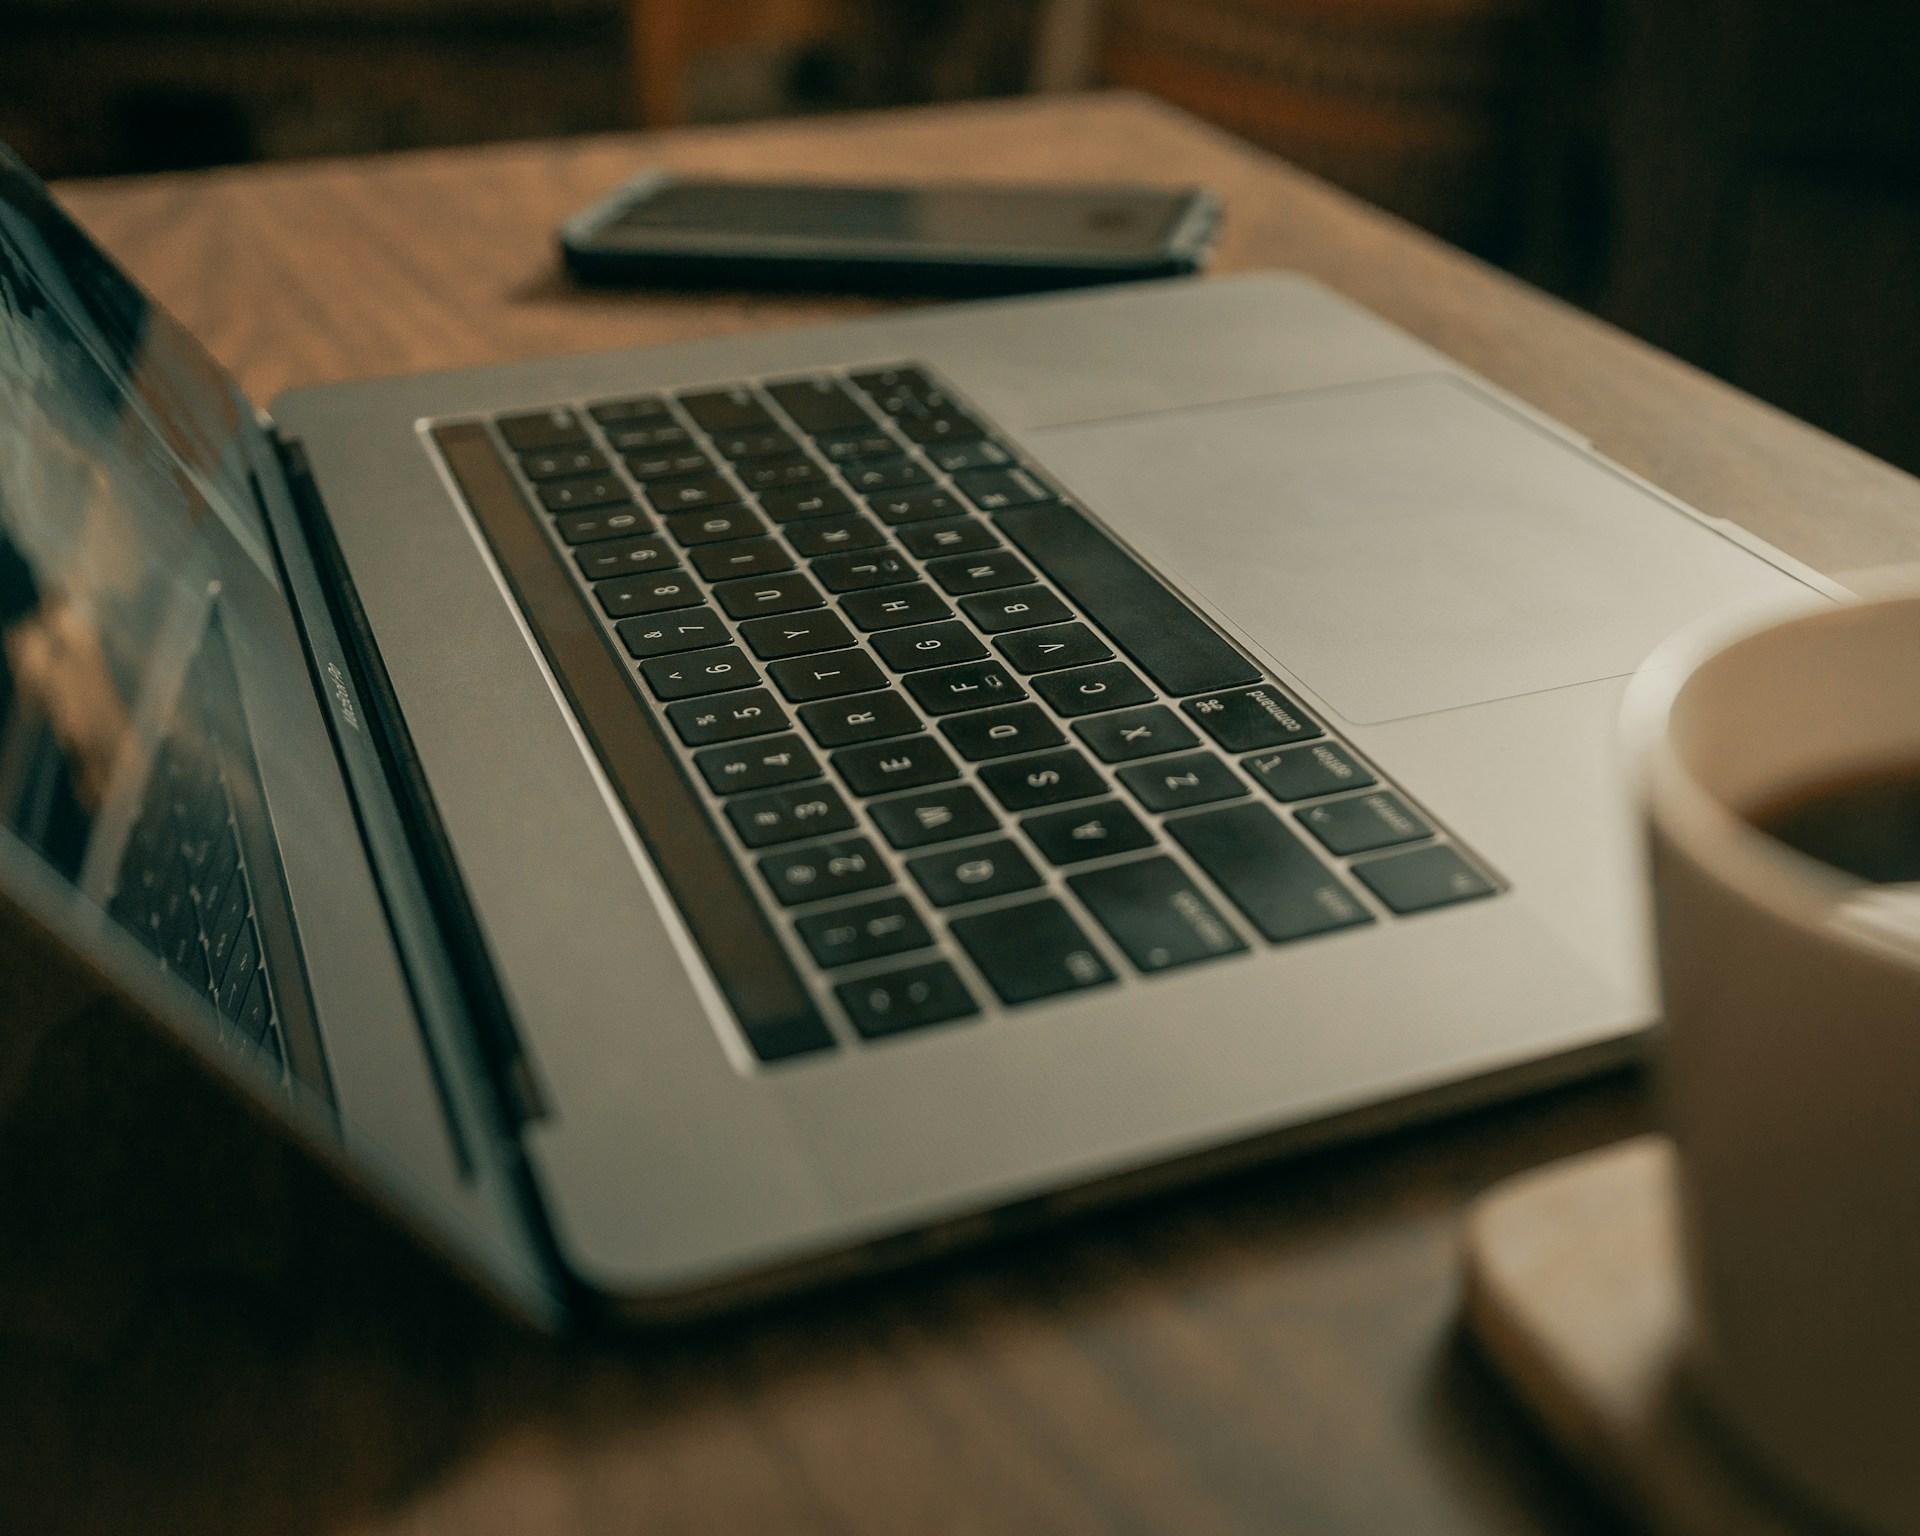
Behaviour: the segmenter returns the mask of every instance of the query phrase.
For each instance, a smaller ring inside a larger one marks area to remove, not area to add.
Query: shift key
[[[1213,904],[1170,859],[1157,856],[1069,877],[1068,884],[1139,969],[1151,973],[1244,951],[1246,946]]]

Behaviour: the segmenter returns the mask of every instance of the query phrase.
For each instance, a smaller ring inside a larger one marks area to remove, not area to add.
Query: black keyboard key
[[[940,715],[987,707],[1024,698],[1024,689],[1000,663],[988,660],[971,662],[935,671],[910,674],[905,680],[906,688],[928,714]]]
[[[817,517],[849,515],[855,511],[854,502],[843,492],[830,484],[769,489],[760,493],[761,508],[778,524]]]
[[[677,564],[677,554],[657,536],[647,535],[620,540],[582,545],[575,553],[575,560],[583,576],[590,580],[601,580],[617,576],[637,574],[670,568]]]
[[[271,1025],[272,1015],[270,996],[264,968],[257,971],[236,1020],[243,1033],[257,1045],[263,1042]]]
[[[205,920],[208,956],[212,976],[217,978],[223,974],[226,963],[246,924],[249,898],[245,875],[237,871],[228,883],[218,910]]]
[[[891,416],[899,417],[928,415],[957,410],[957,406],[943,385],[916,366],[894,370],[895,383],[872,391],[876,403]]]
[[[751,663],[737,646],[727,645],[705,651],[653,658],[641,664],[641,673],[656,696],[668,701],[743,688],[761,681]]]
[[[948,784],[871,802],[866,809],[891,846],[904,849],[999,831],[999,818],[973,788],[964,784]]]
[[[1068,885],[1139,970],[1150,973],[1243,952],[1247,947],[1207,896],[1167,857],[1151,857],[1069,876]]]
[[[830,755],[834,768],[858,795],[871,796],[956,779],[959,773],[951,757],[935,738],[923,733],[900,739],[846,747]]]
[[[1013,633],[996,642],[998,649],[1018,671],[1029,674],[1052,671],[1102,661],[1112,656],[1112,650],[1084,624],[1067,623]]]
[[[863,429],[871,425],[872,418],[834,379],[821,377],[804,377],[776,382],[766,386],[766,392],[802,431],[815,435]]]
[[[821,770],[809,747],[797,734],[791,733],[750,742],[710,747],[694,754],[694,762],[711,788],[720,795],[762,789],[818,776]]]
[[[767,670],[783,694],[792,701],[803,702],[876,689],[885,685],[886,678],[872,658],[860,651],[848,650],[786,659],[772,663]]]
[[[896,525],[952,518],[967,511],[951,494],[937,487],[928,486],[878,493],[866,498],[868,508],[886,524]]]
[[[188,876],[183,862],[176,857],[171,863],[159,945],[161,958],[172,972],[192,978],[194,984],[204,990],[208,982],[200,979],[198,962],[201,958],[201,944],[198,918],[192,902]]]
[[[507,444],[519,454],[588,443],[589,435],[585,426],[571,410],[564,407],[556,407],[545,411],[499,418],[497,424]]]
[[[1043,879],[1026,855],[1010,839],[1001,839],[954,849],[942,849],[907,860],[907,868],[935,906],[945,907],[1038,887]]]
[[[945,401],[945,395],[921,369],[906,364],[866,371],[851,375],[852,382],[890,414],[907,410],[923,410],[930,400]]]
[[[953,919],[950,928],[1000,999],[1010,1006],[1112,982],[1115,976],[1076,921],[1059,901],[1047,898]]]
[[[915,580],[918,572],[897,550],[887,548],[877,551],[828,556],[818,560],[811,566],[812,573],[831,591],[838,593],[884,586]]]
[[[1121,762],[1194,747],[1198,739],[1179,717],[1163,705],[1155,704],[1120,711],[1078,721],[1072,729],[1105,762]]]
[[[1297,813],[1301,823],[1335,854],[1348,855],[1426,838],[1434,834],[1431,825],[1393,792],[1380,789],[1372,793],[1317,805]]]
[[[713,596],[727,614],[736,619],[787,613],[822,606],[826,600],[815,585],[804,575],[796,571],[756,579],[720,583],[713,588]],[[755,645],[757,654],[769,654]]]
[[[249,920],[244,925],[228,957],[224,972],[220,978],[217,1004],[221,1012],[229,1018],[237,1017],[260,960],[258,937],[253,923]]]
[[[984,435],[984,430],[976,420],[956,410],[948,409],[923,415],[909,414],[896,418],[899,429],[915,443],[924,445],[975,440]]]
[[[835,991],[859,1035],[871,1039],[974,1016],[979,1008],[951,966],[945,962],[932,962],[840,984]]]
[[[618,424],[670,419],[669,408],[662,396],[641,396],[598,402],[588,408],[588,414],[608,430]]]
[[[750,389],[742,385],[718,389],[683,393],[677,396],[681,405],[703,430],[710,434],[772,427],[772,417]]]
[[[901,528],[899,538],[910,552],[923,559],[977,552],[998,547],[999,541],[985,523],[975,517],[961,517],[914,524]]]
[[[978,441],[926,444],[925,451],[936,467],[950,474],[966,470],[1005,467],[1017,462],[1009,449],[990,439],[982,439]]]
[[[656,657],[722,645],[730,638],[726,625],[710,608],[702,607],[626,619],[615,627],[628,653],[636,659]]]
[[[536,494],[540,502],[548,511],[556,514],[608,506],[629,506],[633,504],[632,495],[624,482],[611,473],[574,478],[547,481],[536,486]]]
[[[794,924],[815,960],[824,969],[876,959],[933,945],[933,936],[906,897],[890,896],[802,916]]]
[[[1168,812],[1241,796],[1248,793],[1246,785],[1223,761],[1202,750],[1150,763],[1141,763],[1119,768],[1118,777],[1149,810]]]
[[[973,762],[1026,753],[1059,745],[1064,739],[1057,725],[1035,705],[1023,703],[951,716],[940,723],[941,731],[962,755]]]
[[[1154,833],[1118,799],[1107,799],[1083,806],[1041,813],[1024,818],[1019,826],[1053,864],[1063,866],[1109,855],[1131,852],[1154,846]]]
[[[895,691],[862,694],[811,704],[799,711],[802,721],[820,744],[828,748],[915,733],[924,727],[921,718],[904,697]]]
[[[886,542],[878,526],[865,517],[855,514],[841,517],[809,519],[785,525],[784,531],[795,550],[804,557],[812,558],[880,547]]]
[[[837,789],[824,783],[794,785],[742,796],[728,802],[725,811],[744,844],[755,849],[808,837],[851,830],[855,824],[852,812]]]
[[[1000,532],[1021,548],[1059,588],[1168,694],[1181,695],[1259,682],[1260,672],[1200,616],[1078,510],[1058,503],[1009,510],[995,520]]]
[[[962,491],[975,506],[987,511],[997,511],[1051,501],[1053,492],[1028,471],[1018,467],[960,472],[955,478]]]
[[[902,451],[902,443],[877,428],[823,437],[816,441],[816,447],[832,464],[845,465],[862,460],[897,457]]]
[[[740,626],[740,634],[755,654],[764,660],[803,655],[851,645],[854,637],[840,616],[830,610],[818,609],[747,621]]]
[[[868,838],[858,835],[767,855],[757,862],[763,876],[780,902],[789,906],[847,895],[892,883],[884,862]]]
[[[736,461],[772,458],[803,458],[798,442],[783,430],[774,427],[715,433],[713,439],[715,450],[725,458]]]
[[[927,573],[948,593],[959,596],[1032,583],[1034,576],[1032,570],[1013,554],[1005,549],[971,555],[960,555],[934,560],[926,566]]]
[[[855,490],[865,495],[917,485],[929,484],[932,478],[929,472],[913,459],[903,456],[889,459],[863,459],[841,466],[841,473]]]
[[[698,511],[739,502],[741,496],[730,482],[717,475],[709,475],[663,481],[649,485],[646,489],[647,499],[656,510],[664,515]]]
[[[618,618],[694,607],[701,602],[701,594],[696,583],[682,571],[672,570],[655,575],[639,576],[597,584],[595,588],[596,597],[610,617]]]
[[[794,488],[819,484],[826,481],[826,472],[816,463],[802,454],[779,459],[749,461],[738,466],[737,471],[748,486],[756,491]]]
[[[958,621],[949,620],[917,627],[888,630],[874,635],[870,643],[885,663],[895,671],[906,672],[986,657],[987,650],[972,630]]]
[[[1279,815],[1264,805],[1245,803],[1169,820],[1167,828],[1196,862],[1270,942],[1279,943],[1370,922],[1373,918],[1333,871],[1328,870],[1284,824]]]
[[[1242,765],[1273,797],[1282,801],[1300,800],[1371,786],[1376,782],[1374,776],[1347,751],[1333,742],[1323,741],[1256,754],[1243,759]]]
[[[528,478],[537,481],[551,480],[564,477],[597,475],[609,469],[607,461],[598,451],[589,447],[568,447],[521,455],[520,466]]]
[[[1498,887],[1449,846],[1431,846],[1355,863],[1351,869],[1393,913],[1404,915],[1494,894]]]
[[[605,430],[610,443],[615,450],[623,454],[646,456],[689,447],[692,440],[687,430],[666,417],[608,426]]]
[[[793,569],[793,561],[782,544],[772,538],[755,538],[716,545],[705,545],[694,548],[688,557],[701,576],[712,582],[784,572]]]
[[[748,508],[740,504],[669,516],[665,519],[668,532],[682,546],[691,546],[752,538],[766,532],[766,525]]]
[[[1069,717],[1144,703],[1152,698],[1151,689],[1129,668],[1118,660],[1035,677],[1034,689],[1058,712]]]
[[[683,701],[670,705],[666,712],[681,740],[691,748],[767,734],[788,727],[787,715],[768,689],[756,688],[736,693]]]
[[[1269,683],[1236,691],[1213,693],[1186,701],[1181,707],[1227,751],[1238,753],[1300,741],[1322,735],[1321,728],[1297,704]]]
[[[934,590],[922,581],[906,585],[847,593],[841,600],[842,611],[865,631],[897,628],[949,618],[952,611]]]
[[[196,880],[196,889],[201,898],[203,920],[211,938],[213,926],[207,916],[227,890],[229,881],[239,864],[239,848],[231,828],[223,822],[213,835],[211,848]]]
[[[603,509],[562,514],[555,521],[555,528],[565,543],[575,546],[606,540],[619,539],[648,532],[652,525],[643,513],[631,507],[613,507]]]
[[[964,598],[960,604],[961,609],[978,628],[990,634],[1022,629],[1072,619],[1073,613],[1055,594],[1040,586],[1027,586]]]
[[[1015,761],[991,763],[979,770],[980,779],[1001,804],[1013,812],[1105,794],[1109,790],[1106,782],[1079,752],[1066,748]]]
[[[662,448],[643,453],[629,453],[625,460],[628,472],[650,489],[652,483],[693,476],[710,476],[715,467],[712,461],[698,449],[683,446]]]

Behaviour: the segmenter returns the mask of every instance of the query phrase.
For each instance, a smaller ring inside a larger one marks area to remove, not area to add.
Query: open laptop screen
[[[153,305],[53,206],[36,180],[0,148],[0,826],[115,918],[277,1071],[287,1058],[283,1015],[299,966],[263,916],[280,881],[234,671],[233,651],[254,635],[230,609],[242,586],[251,600],[281,601],[266,537],[249,493],[243,435],[253,427],[245,398],[189,336]]]

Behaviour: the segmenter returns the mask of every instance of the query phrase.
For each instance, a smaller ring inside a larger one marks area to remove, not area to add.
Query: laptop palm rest
[[[1137,550],[1353,723],[1369,724],[1629,674],[1666,634],[1718,606],[1805,593],[1800,583],[1462,378],[1441,374],[1042,430],[1028,435],[1044,463]]]

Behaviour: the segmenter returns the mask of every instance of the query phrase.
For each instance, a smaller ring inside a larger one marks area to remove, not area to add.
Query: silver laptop
[[[1810,572],[1672,501],[1429,348],[1299,277],[1257,274],[899,314],[828,328],[293,392],[262,413],[68,221],[16,161],[0,164],[0,911],[70,952],[529,1315],[668,1316],[987,1235],[1158,1181],[1542,1084],[1624,1058],[1652,1011],[1633,840],[1610,728],[1625,678],[1668,631],[1722,605],[1830,596]],[[35,985],[0,977],[0,1008]]]

